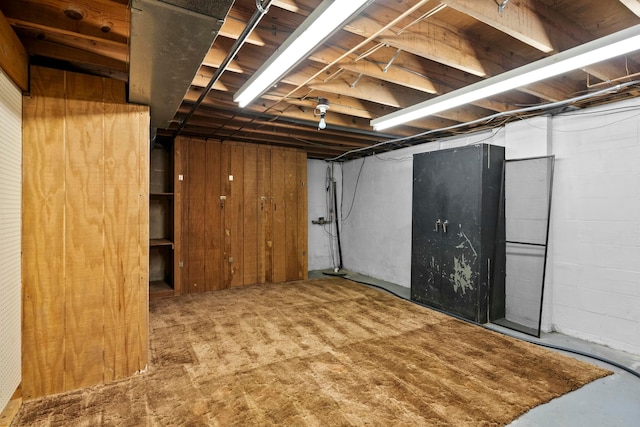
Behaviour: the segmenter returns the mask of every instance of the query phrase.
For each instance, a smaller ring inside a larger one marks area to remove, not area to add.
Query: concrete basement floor
[[[547,426],[570,427],[598,426],[617,427],[636,427],[640,425],[640,378],[610,364],[588,357],[554,349],[569,356],[612,370],[614,374],[591,383],[575,391],[571,392],[533,409],[514,421],[508,426],[517,427],[532,427]],[[618,363],[640,374],[640,356],[611,349],[607,347],[557,333],[544,333],[540,339],[497,325],[489,324],[490,329],[530,341],[572,349]],[[343,277],[360,283],[384,290],[406,299],[410,299],[410,289],[363,275],[343,270]],[[309,271],[309,278],[326,277],[332,270]]]

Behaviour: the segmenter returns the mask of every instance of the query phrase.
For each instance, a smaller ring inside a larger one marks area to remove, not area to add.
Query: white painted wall
[[[518,163],[511,163],[506,170],[505,186],[506,232],[507,240],[532,241],[544,243],[541,234],[546,231],[546,221],[539,220],[547,217],[548,195],[545,176],[535,169],[519,169]],[[540,311],[540,296],[544,263],[544,247],[527,247],[520,245],[506,245],[506,319],[537,330]],[[505,157],[512,160],[551,155],[550,135],[552,122],[551,117],[537,117],[524,121],[519,121],[508,124],[505,128]],[[551,307],[552,293],[549,287],[545,285],[541,329],[547,332],[552,329],[552,314]],[[551,283],[552,270],[547,261],[546,283]],[[552,258],[552,245],[548,249],[548,259]],[[537,182],[541,177],[545,182]],[[533,200],[537,197],[544,200]]]
[[[308,213],[309,217],[308,228],[308,262],[310,271],[329,269],[334,267],[334,261],[332,261],[332,244],[336,245],[330,236],[335,235],[334,225],[321,225],[311,224],[313,220],[323,217],[327,220],[331,217],[331,213],[327,204],[329,202],[327,188],[327,169],[330,165],[326,162],[321,160],[307,160],[308,188]],[[337,260],[337,256],[333,259]]]
[[[411,254],[413,154],[417,153],[461,146],[482,142],[490,142],[496,145],[503,145],[504,132],[499,131],[495,134],[488,132],[452,139],[448,139],[399,150],[366,158],[355,197],[354,206],[350,216],[342,223],[344,265],[347,269],[410,288]],[[355,183],[362,161],[361,159],[344,163],[344,205],[343,214],[346,215],[354,196]]]
[[[640,258],[640,99],[589,110],[586,114],[570,114],[554,118],[552,132],[552,147],[556,157],[556,169],[552,215],[553,268],[553,325],[556,330],[640,355]]]
[[[585,111],[547,118],[541,117],[510,124],[493,135],[483,133],[435,142],[367,158],[360,179],[351,216],[342,223],[342,239],[345,268],[407,287],[410,283],[412,157],[414,153],[483,142],[506,146],[507,159],[555,154],[556,158],[548,267],[542,329],[552,329],[640,355],[640,274],[640,100],[636,99]],[[344,215],[354,197],[355,183],[362,159],[344,163]],[[327,248],[320,245],[316,248],[310,237],[310,260]],[[324,168],[324,162],[311,161],[310,168]],[[319,215],[312,210],[310,185],[310,219]]]

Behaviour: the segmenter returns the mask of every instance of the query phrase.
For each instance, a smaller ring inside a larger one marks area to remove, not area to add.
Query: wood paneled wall
[[[307,247],[307,186],[306,155],[303,151],[238,143],[222,143],[195,138],[179,137],[176,141],[176,174],[184,177],[179,190],[182,196],[181,250],[183,263],[181,280],[183,293],[210,291],[238,286],[304,279],[308,278]]]
[[[37,67],[31,67],[31,96],[24,96],[23,162],[23,396],[27,399],[88,386],[129,376],[146,367],[148,358],[148,215],[149,116],[148,107],[126,104],[124,83],[113,80]]]

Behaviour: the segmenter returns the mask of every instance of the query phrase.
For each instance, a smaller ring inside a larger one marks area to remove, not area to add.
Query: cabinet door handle
[[[447,227],[449,223],[448,224],[448,220],[445,220],[442,225],[443,227],[443,233],[447,233]]]
[[[434,226],[434,230],[435,232],[439,232],[439,226],[441,225],[441,221],[439,218],[437,221],[436,219]]]

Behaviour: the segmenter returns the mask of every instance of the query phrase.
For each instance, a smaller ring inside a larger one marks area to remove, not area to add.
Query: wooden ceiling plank
[[[429,96],[416,91],[412,89],[390,83],[381,82],[367,77],[361,79],[355,87],[352,87],[351,82],[358,76],[351,73],[345,73],[336,79],[325,83],[313,83],[308,85],[309,88],[352,97],[396,108],[405,108],[429,99]],[[463,122],[475,120],[483,116],[471,112],[470,108],[457,108],[459,109],[445,111],[437,114],[437,117],[443,118],[454,121]]]
[[[61,28],[57,28],[13,18],[7,19],[14,28],[26,29],[34,33],[54,34],[82,39],[97,45],[102,45],[105,47],[116,49],[128,48],[127,42],[116,41],[68,30]]]
[[[310,132],[297,129],[287,130],[283,130],[276,127],[263,125],[257,129],[255,128],[244,128],[240,131],[234,126],[225,126],[218,131],[217,135],[223,138],[231,135],[244,136],[248,137],[253,133],[257,133],[256,138],[263,136],[274,136],[287,139],[293,141],[303,140],[312,143],[321,144],[328,147],[341,147],[358,148],[367,146],[371,144],[371,140],[367,141],[355,141],[333,136],[322,131],[316,131],[319,135],[314,136]],[[194,120],[189,122],[191,126],[198,126],[204,128],[209,128],[207,118],[202,118],[194,117]]]
[[[481,77],[485,77],[493,72],[494,67],[478,55],[480,48],[472,41],[456,34],[446,27],[426,23],[419,27],[424,31],[404,31],[399,35],[390,31],[384,33],[377,37],[376,41],[407,51],[425,58],[430,59],[475,75]],[[348,25],[346,29],[360,35],[365,36],[373,34],[384,26],[365,15],[357,18]]]
[[[442,3],[458,11],[468,15],[509,35],[543,52],[548,53],[555,51],[553,40],[557,40],[559,35],[563,33],[562,29],[557,28],[548,20],[524,4],[527,2],[509,2],[500,12],[498,5],[495,0],[441,0]]]
[[[117,73],[126,73],[128,69],[127,63],[95,54],[75,48],[46,41],[27,40],[23,40],[25,47],[30,54],[43,56],[72,63],[84,64],[101,68],[105,70],[112,70]]]
[[[494,0],[442,0],[442,3],[450,7],[468,15],[517,39],[547,54],[557,53],[595,39],[595,37],[584,30],[576,24],[538,1],[530,0],[524,0],[509,3],[500,12]],[[605,63],[586,67],[585,71],[602,80],[609,80],[625,75],[626,71],[624,62],[616,59]]]
[[[205,57],[202,64],[204,66],[219,68],[220,66],[226,58],[228,50],[224,50],[219,47],[214,43],[214,44]],[[227,66],[227,71],[241,74],[244,73],[244,68],[238,64],[235,60],[231,60]]]
[[[220,30],[218,36],[234,39],[237,39],[241,35],[245,28],[246,24],[242,19],[232,16],[230,13]],[[266,42],[254,29],[249,35],[245,41],[247,43],[258,46],[265,46]]]
[[[349,149],[366,147],[378,141],[359,141],[355,142],[341,138],[333,138],[329,135],[324,133],[322,137],[315,137],[307,133],[302,133],[299,131],[279,131],[275,128],[268,129],[262,128],[257,131],[255,129],[238,131],[237,129],[230,127],[226,127],[219,130],[216,135],[216,139],[226,140],[230,138],[250,140],[253,142],[266,140],[270,142],[277,141],[292,147],[301,148],[305,149],[311,146],[341,152]],[[204,131],[208,128],[207,123],[196,119],[185,128],[187,132],[195,128],[199,128]],[[176,122],[174,126],[178,126]]]
[[[455,69],[449,68],[440,74],[448,80],[452,81],[451,74],[460,74],[460,78],[464,80],[455,84],[444,84],[433,78],[433,75],[426,70],[424,64],[417,65],[418,56],[402,52],[386,72],[379,62],[367,58],[356,61],[354,57],[338,63],[339,67],[354,73],[361,73],[367,76],[430,94],[443,94],[465,85],[473,83],[479,80],[469,78],[468,74],[464,74]],[[339,49],[326,47],[312,54],[309,59],[325,65],[331,63],[332,59],[339,57]],[[510,106],[503,102],[499,102],[488,99],[474,101],[472,104],[491,111],[502,112],[515,108]],[[414,63],[413,70],[400,64]],[[428,77],[421,73],[430,73]],[[415,71],[420,67],[422,72]]]
[[[355,73],[360,73],[375,78],[423,92],[431,94],[435,94],[442,93],[442,89],[439,85],[428,78],[409,71],[409,70],[396,67],[389,67],[386,71],[376,64],[370,61],[365,60],[361,60],[356,62],[352,61],[345,61],[338,64],[339,67]]]
[[[10,18],[55,29],[63,30],[112,41],[127,44],[130,28],[129,29],[130,15],[128,6],[120,3],[108,0],[76,0],[72,1],[56,0],[23,0],[21,1],[11,1],[3,2],[2,9],[5,15]],[[78,20],[71,19],[65,15],[65,10],[72,10],[82,15],[82,19]]]
[[[268,125],[282,128],[293,129],[300,129],[309,130],[310,126],[297,124],[281,120],[278,120],[278,116],[264,116],[264,118],[260,118],[237,115],[231,110],[207,107],[202,107],[196,111],[195,116],[207,117],[210,120],[223,120],[231,122],[236,121],[245,125],[250,122],[256,126],[263,125]],[[370,142],[372,137],[370,134],[354,132],[347,133],[330,128],[322,130],[322,134],[329,134],[337,136],[344,140],[348,140]],[[191,106],[186,105],[182,105],[178,111],[184,114],[188,112]],[[267,118],[271,117],[271,120]]]
[[[90,37],[85,37],[81,34],[64,31],[60,31],[46,27],[41,27],[38,25],[31,25],[13,20],[12,26],[23,39],[30,39],[33,47],[33,43],[47,42],[87,52],[94,55],[100,56],[128,64],[129,50],[126,44],[105,40],[101,40]]]
[[[388,32],[375,40],[414,54],[477,76],[486,77],[494,76],[530,62],[515,53],[503,50],[499,51],[490,46],[482,44],[479,40],[471,41],[433,17],[427,21],[419,22],[398,35]],[[554,101],[565,99],[573,90],[566,91],[563,87],[573,87],[567,82],[558,83],[559,78],[554,81],[546,81],[522,90],[526,93],[534,93],[528,90],[535,89],[535,95],[549,101]],[[350,28],[359,26],[358,22],[366,21],[368,31],[378,28],[382,28],[382,24],[376,22],[370,18],[364,16],[351,23]],[[483,58],[476,57],[481,53],[486,56]],[[364,32],[361,27],[357,33]]]

